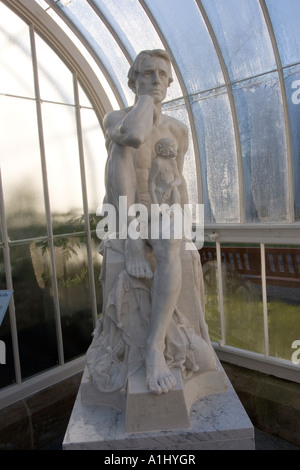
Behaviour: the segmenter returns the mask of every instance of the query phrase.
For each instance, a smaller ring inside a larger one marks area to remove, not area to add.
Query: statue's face
[[[153,97],[155,103],[161,102],[165,99],[167,91],[169,84],[169,66],[166,60],[160,57],[150,57],[143,60],[140,66],[140,69],[136,76],[135,91],[137,96],[145,95],[149,95]]]

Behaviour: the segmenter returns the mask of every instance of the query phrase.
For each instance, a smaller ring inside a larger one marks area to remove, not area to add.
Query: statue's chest
[[[150,169],[153,161],[156,155],[155,146],[156,142],[162,138],[174,138],[167,125],[162,125],[158,127],[154,127],[151,135],[141,147],[137,150],[136,161],[136,168]]]

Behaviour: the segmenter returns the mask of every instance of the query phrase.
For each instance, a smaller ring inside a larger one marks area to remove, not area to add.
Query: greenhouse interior
[[[64,435],[81,380],[86,355],[97,320],[102,312],[101,260],[97,230],[99,212],[105,193],[104,177],[107,156],[103,119],[107,113],[134,105],[134,94],[128,86],[128,70],[141,50],[162,49],[171,57],[173,81],[162,105],[162,112],[187,125],[189,141],[183,169],[190,203],[203,206],[203,244],[199,249],[205,288],[205,317],[213,347],[255,428],[300,448],[300,76],[300,1],[293,0],[0,0],[0,117],[1,121],[0,226],[0,290],[12,293],[7,310],[0,317],[0,450],[40,449]]]

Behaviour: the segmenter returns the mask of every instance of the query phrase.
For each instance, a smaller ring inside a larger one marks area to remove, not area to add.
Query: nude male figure
[[[106,202],[112,204],[118,210],[119,196],[127,196],[128,209],[132,204],[139,203],[145,204],[150,214],[151,199],[148,187],[148,180],[155,154],[155,143],[162,138],[170,138],[176,143],[177,151],[176,160],[179,174],[182,180],[179,188],[181,204],[188,204],[188,199],[186,185],[182,174],[184,159],[188,146],[188,135],[186,126],[177,120],[162,113],[161,106],[172,80],[170,60],[165,50],[142,51],[137,57],[128,74],[128,84],[135,94],[135,104],[129,108],[109,113],[104,120],[108,158],[106,170]],[[137,278],[152,279],[152,304],[150,332],[147,342],[145,353],[146,379],[149,390],[154,394],[167,393],[176,385],[175,378],[167,366],[164,358],[165,338],[180,293],[182,281],[180,252],[182,240],[172,239],[149,239],[148,243],[152,246],[156,262],[156,269],[153,273],[145,254],[145,241],[141,239],[134,240],[129,237],[125,242],[125,263],[127,271],[130,275]],[[128,217],[128,224],[135,217]]]
[[[161,138],[155,145],[156,156],[153,162],[149,175],[148,183],[149,191],[153,204],[160,204],[158,205],[169,203],[167,205],[180,204],[180,194],[178,188],[181,184],[182,180],[179,174],[176,160],[177,152],[177,148],[175,142],[168,138]]]

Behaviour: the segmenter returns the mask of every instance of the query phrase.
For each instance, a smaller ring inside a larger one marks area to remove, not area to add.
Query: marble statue
[[[120,207],[120,196],[126,196],[127,225],[137,219],[131,208],[138,203],[147,209],[149,216],[145,223],[148,237],[139,237],[107,236],[102,240],[99,251],[103,256],[101,278],[103,289],[103,313],[95,329],[92,342],[87,352],[87,365],[89,380],[99,395],[99,403],[109,403],[110,394],[127,394],[129,381],[138,373],[142,375],[147,395],[153,395],[160,399],[167,394],[171,397],[180,379],[184,384],[194,377],[201,381],[204,373],[220,374],[204,317],[204,291],[200,258],[197,250],[185,249],[190,240],[174,237],[176,217],[169,216],[170,234],[168,238],[153,236],[153,225],[158,224],[154,233],[161,234],[160,213],[155,219],[151,217],[151,206],[156,205],[161,209],[166,205],[182,210],[188,202],[187,186],[183,174],[184,157],[188,148],[188,131],[183,123],[162,113],[162,103],[173,80],[170,59],[164,50],[150,50],[139,53],[128,73],[128,84],[135,95],[134,105],[125,109],[110,112],[104,119],[108,157],[106,167],[106,190],[105,203],[113,206],[119,217],[125,206]],[[193,391],[191,402],[204,394],[224,391],[223,375],[217,385],[205,387],[205,391]]]

